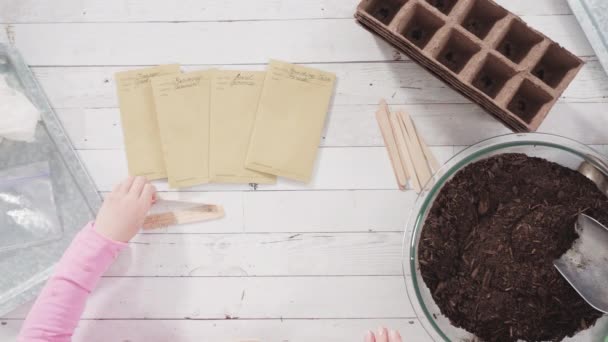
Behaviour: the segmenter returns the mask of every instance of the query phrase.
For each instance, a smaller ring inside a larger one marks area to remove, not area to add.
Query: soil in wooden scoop
[[[485,341],[558,341],[592,325],[602,314],[587,304],[560,275],[553,266],[553,261],[570,248],[577,237],[574,228],[578,213],[584,212],[606,225],[608,221],[608,200],[592,182],[577,172],[548,161],[519,154],[502,154],[470,165],[459,172],[442,188],[432,207],[423,229],[419,249],[419,259],[422,276],[441,312],[455,325],[463,328]]]

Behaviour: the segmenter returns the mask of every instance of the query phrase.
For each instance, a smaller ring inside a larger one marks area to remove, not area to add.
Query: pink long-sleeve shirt
[[[18,338],[19,342],[57,342],[70,341],[74,331],[83,312],[88,296],[96,286],[99,280],[121,251],[128,244],[111,240],[104,237],[95,231],[93,223],[89,223],[78,233],[56,267],[54,273],[46,284],[27,317]]]

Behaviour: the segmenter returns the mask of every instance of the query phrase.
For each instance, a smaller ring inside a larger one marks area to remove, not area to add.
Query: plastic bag
[[[36,125],[40,118],[40,113],[38,110],[24,94],[13,88],[8,84],[4,76],[0,74],[0,142],[3,137],[10,140],[30,142],[34,140]]]
[[[60,237],[62,233],[62,227],[57,214],[57,210],[54,198],[49,166],[48,162],[38,162],[18,167],[0,170],[0,252],[34,245]]]

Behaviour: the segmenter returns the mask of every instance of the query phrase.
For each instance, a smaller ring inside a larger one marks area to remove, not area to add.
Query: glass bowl
[[[448,318],[442,314],[431,295],[430,291],[422,279],[418,262],[418,246],[422,229],[433,202],[445,183],[449,180],[460,170],[472,163],[495,155],[507,153],[522,153],[530,156],[542,158],[576,170],[582,162],[588,162],[608,176],[608,158],[589,147],[576,141],[555,135],[534,133],[504,135],[485,140],[465,149],[454,156],[443,166],[435,174],[422,190],[415,203],[406,226],[403,245],[404,253],[404,261],[403,266],[408,296],[418,317],[429,335],[436,341],[473,341],[477,340],[474,335],[451,324]],[[573,337],[563,341],[604,341],[604,337],[608,335],[608,314],[598,320],[594,326],[578,333]]]

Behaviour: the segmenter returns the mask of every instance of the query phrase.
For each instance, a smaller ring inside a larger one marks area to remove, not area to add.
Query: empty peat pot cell
[[[551,44],[541,59],[533,69],[531,73],[548,85],[554,88],[560,85],[560,84],[568,72],[578,67],[581,63],[579,60],[563,48],[555,44]]]
[[[450,13],[457,1],[458,0],[425,0],[431,5],[436,8],[444,14],[447,15]]]
[[[544,105],[551,101],[552,97],[542,89],[535,85],[529,80],[525,79],[509,103],[507,108],[513,113],[522,119],[525,123],[530,123],[539,112]]]
[[[408,0],[370,0],[365,8],[368,13],[381,22],[386,25],[390,23],[397,13],[401,8]]]
[[[477,36],[479,38],[483,40],[498,21],[503,18],[509,13],[506,10],[492,2],[487,0],[475,0],[471,4],[467,14],[461,25],[470,32]]]
[[[425,47],[437,31],[440,28],[444,25],[444,21],[438,17],[422,5],[417,4],[411,13],[403,30],[401,30],[401,34],[412,43],[422,49]]]
[[[520,63],[528,54],[532,48],[543,40],[543,37],[539,34],[520,21],[515,19],[511,23],[507,32],[497,47],[497,50],[506,57],[515,63]]]
[[[455,73],[459,73],[465,66],[474,54],[476,54],[481,48],[462,33],[456,30],[452,30],[447,40],[437,56],[437,60],[446,67]]]
[[[507,81],[515,74],[515,71],[505,63],[495,56],[490,54],[484,62],[481,68],[475,77],[472,83],[475,87],[490,97],[494,99],[504,86]]]

